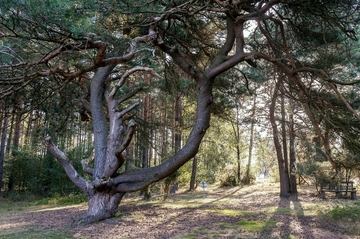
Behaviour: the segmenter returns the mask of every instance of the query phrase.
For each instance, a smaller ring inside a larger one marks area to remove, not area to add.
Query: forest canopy
[[[358,44],[360,1],[234,0],[217,0],[203,1],[191,0],[93,1],[41,0],[27,1],[4,0],[0,8],[0,118],[1,140],[0,163],[0,185],[3,190],[29,190],[42,194],[75,191],[73,184],[65,184],[67,176],[79,191],[86,195],[89,203],[88,214],[81,220],[88,223],[114,216],[124,193],[141,190],[146,196],[150,196],[150,185],[161,182],[165,191],[175,182],[190,183],[190,190],[201,180],[233,185],[251,183],[257,175],[270,173],[280,181],[280,197],[296,192],[296,183],[302,179],[318,183],[322,180],[342,180],[357,176],[360,168],[359,120],[360,49]]]

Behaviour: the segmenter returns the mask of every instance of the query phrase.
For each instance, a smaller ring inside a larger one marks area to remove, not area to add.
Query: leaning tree
[[[293,22],[301,17],[312,16],[327,23],[329,27],[339,29],[346,35],[353,37],[353,20],[350,15],[343,16],[339,13],[350,13],[357,14],[358,1],[332,1],[326,4],[322,1],[265,0],[208,1],[181,0],[177,1],[95,1],[91,3],[84,1],[69,2],[51,1],[46,6],[40,1],[23,2],[7,1],[1,6],[0,35],[8,49],[2,59],[0,84],[3,95],[9,95],[15,90],[26,87],[35,81],[71,81],[83,79],[90,81],[90,101],[81,98],[78,104],[88,110],[91,115],[94,133],[94,156],[82,161],[83,171],[92,176],[88,179],[76,171],[67,155],[52,142],[51,136],[47,136],[44,141],[47,148],[60,162],[68,176],[88,197],[88,210],[81,222],[93,222],[114,216],[125,193],[139,190],[170,175],[196,155],[203,137],[210,124],[210,115],[214,98],[212,94],[213,87],[218,76],[235,67],[244,64],[260,69],[269,63],[285,74],[297,88],[302,100],[306,98],[308,86],[303,81],[307,73],[313,73],[331,84],[335,84],[329,75],[320,69],[301,64],[301,60],[294,57],[296,50],[290,46],[298,39],[296,35],[289,37],[286,33],[291,29],[297,32],[302,28]],[[140,55],[152,49],[157,49],[153,54],[172,61],[194,80],[197,103],[196,116],[191,133],[182,148],[158,166],[119,173],[120,168],[126,159],[122,153],[129,144],[135,129],[135,122],[125,116],[140,103],[132,98],[144,88],[140,85],[126,94],[117,94],[129,76],[140,71],[147,71],[156,77],[160,77],[154,70],[143,65],[148,61],[135,60]],[[287,196],[287,187],[281,187],[280,196]],[[254,39],[250,43],[247,39],[248,35]],[[124,66],[129,67],[123,71]],[[241,74],[239,82],[243,79]]]

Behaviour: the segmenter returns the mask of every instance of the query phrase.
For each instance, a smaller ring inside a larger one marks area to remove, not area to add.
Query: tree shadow
[[[298,197],[298,195],[293,195],[287,198],[280,198],[277,207],[271,217],[267,221],[261,233],[259,238],[303,238],[306,232],[305,238],[316,238],[310,230],[307,230],[307,226],[304,219],[305,216],[303,207],[301,201]]]

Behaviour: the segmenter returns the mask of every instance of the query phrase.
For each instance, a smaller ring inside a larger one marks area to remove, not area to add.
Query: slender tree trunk
[[[270,110],[269,108],[270,114],[270,121],[272,126],[273,132],[273,138],[277,156],[279,170],[280,184],[280,197],[288,197],[289,195],[289,179],[286,174],[285,171],[285,165],[281,147],[280,141],[278,137],[278,132],[277,125],[275,119],[275,107],[278,94],[278,90],[279,88],[278,84],[276,84],[273,95],[271,101]]]
[[[125,172],[128,172],[130,170],[131,166],[131,162],[133,157],[132,152],[133,145],[132,147],[132,145],[128,147],[125,152],[126,152],[126,157]]]
[[[5,155],[6,141],[7,134],[8,120],[8,114],[9,110],[10,109],[6,108],[4,114],[2,129],[1,136],[0,155],[0,194],[3,184],[3,168]]]
[[[152,137],[151,136],[151,131],[149,128],[145,128],[143,131],[148,139],[144,143],[142,153],[142,168],[146,168],[150,167],[150,149]],[[144,106],[142,112],[142,117],[145,122],[150,123],[151,119],[151,97],[150,95],[146,95],[143,99],[143,104]],[[141,190],[140,194],[143,195],[144,200],[149,200],[151,196],[151,194],[150,185],[145,187],[145,188]],[[149,84],[150,82],[150,75],[146,74],[144,76],[144,81]]]
[[[282,138],[282,144],[284,163],[285,176],[289,178],[289,159],[288,154],[287,139],[286,120],[285,100],[283,94],[280,95],[281,101],[281,120]],[[281,83],[283,83],[282,81]]]
[[[174,139],[175,143],[174,144],[175,148],[175,152],[177,152],[181,147],[181,142],[182,132],[181,134],[182,126],[182,99],[181,94],[179,94],[176,99],[175,106],[175,118],[174,116],[175,122],[174,129],[175,135]]]
[[[251,117],[251,121],[250,136],[249,150],[248,161],[246,170],[246,174],[244,182],[246,184],[250,184],[251,182],[251,174],[250,176],[252,156],[253,146],[254,133],[255,121],[256,103],[256,96],[254,95],[253,101],[253,105]]]
[[[238,184],[241,180],[241,159],[240,155],[241,155],[240,147],[237,143],[236,147],[237,163],[237,176]]]
[[[17,100],[19,101],[18,102],[15,113],[16,117],[15,122],[15,128],[13,140],[13,146],[12,144],[13,150],[12,154],[14,155],[15,154],[14,152],[18,150],[20,144],[21,126],[21,118],[22,116],[23,102],[21,98]]]
[[[237,106],[236,111],[236,122],[232,124],[235,137],[236,146],[235,147],[236,151],[237,163],[237,182],[240,183],[241,179],[241,156],[240,135],[239,118],[239,109]]]
[[[292,102],[290,102],[291,108],[289,116],[289,134],[290,160],[290,189],[291,193],[297,193],[296,173],[296,164],[295,145],[295,135],[294,122],[294,118],[293,114],[295,109],[294,108],[294,103]]]
[[[197,156],[196,156],[193,158],[192,169],[190,184],[190,191],[193,191],[195,188],[196,181],[197,165]]]
[[[11,141],[13,136],[15,121],[15,119],[14,114],[12,114],[11,117],[10,126],[8,134],[7,144],[6,150],[6,154],[10,155],[13,151],[10,151],[12,144],[11,146]],[[8,189],[9,191],[13,191],[15,187],[15,180],[14,176],[15,166],[14,157],[11,157],[10,164],[11,165],[10,169],[10,173],[8,181]],[[15,113],[15,111],[13,108],[12,113],[14,113]],[[9,113],[10,115],[10,112]]]

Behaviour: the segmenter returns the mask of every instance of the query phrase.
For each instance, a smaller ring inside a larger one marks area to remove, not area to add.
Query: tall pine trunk
[[[294,119],[294,109],[295,111],[294,102],[290,100],[290,104],[289,125],[289,145],[290,151],[289,149],[290,163],[290,189],[291,193],[297,193],[296,173],[296,164],[295,145],[295,129],[294,124],[295,126]]]
[[[192,170],[190,182],[190,191],[196,190],[195,189],[196,181],[197,165],[197,157],[196,155],[193,159],[192,166]]]
[[[8,120],[8,114],[9,110],[10,109],[6,108],[4,113],[2,117],[3,117],[3,121],[2,119],[3,125],[1,123],[0,126],[2,126],[1,134],[0,151],[0,194],[3,184],[3,180],[2,182],[3,176],[3,168],[5,155],[6,141],[7,134]]]
[[[284,163],[285,176],[290,179],[289,174],[289,159],[288,154],[287,139],[286,120],[285,100],[285,99],[283,94],[280,95],[281,101],[281,118],[282,144],[283,153]],[[283,83],[282,80],[281,83]]]
[[[276,84],[271,101],[270,109],[269,110],[270,114],[269,116],[271,124],[273,131],[273,136],[274,144],[276,152],[278,164],[279,173],[280,181],[280,197],[288,197],[289,195],[289,179],[286,174],[285,171],[285,164],[282,152],[281,145],[278,135],[278,131],[276,122],[275,117],[275,110],[276,102],[278,95],[278,93],[279,87],[277,82]]]
[[[253,101],[253,105],[251,117],[251,121],[250,136],[249,151],[248,160],[245,177],[243,181],[244,184],[250,184],[251,182],[251,169],[252,157],[253,147],[254,133],[255,121],[256,103],[256,96],[254,95]]]

